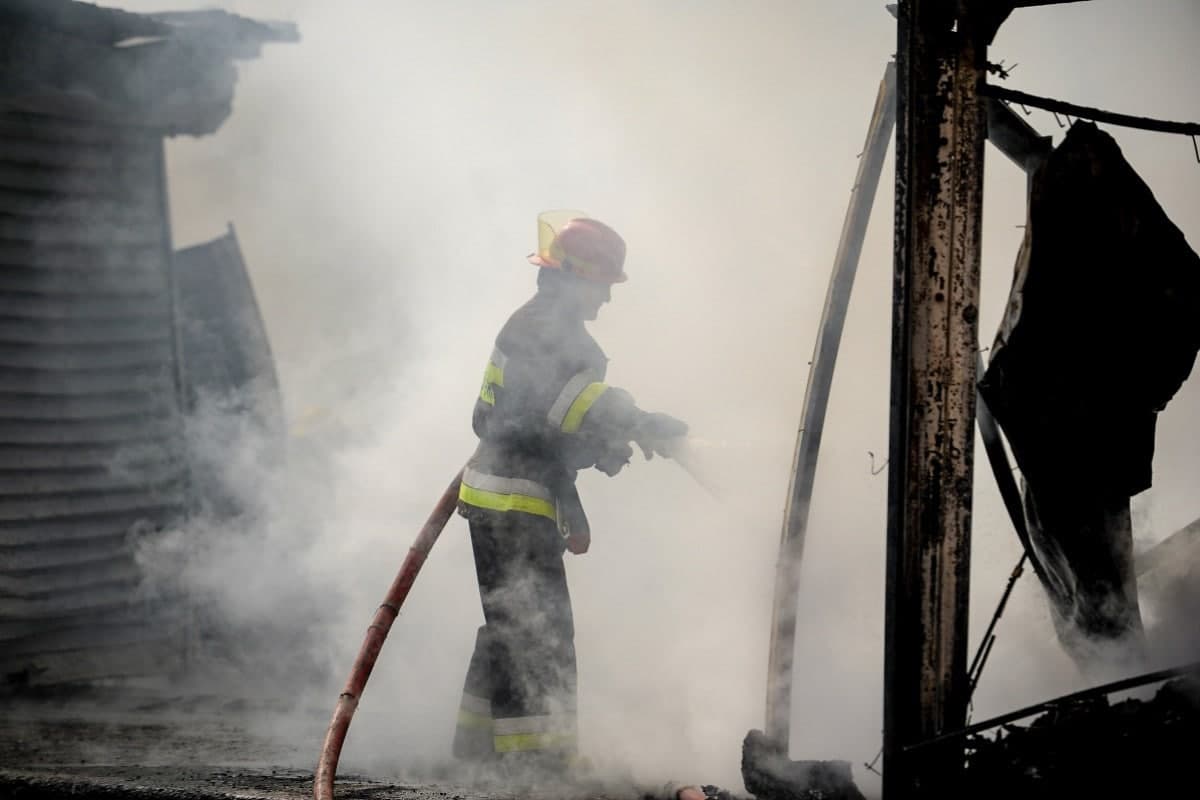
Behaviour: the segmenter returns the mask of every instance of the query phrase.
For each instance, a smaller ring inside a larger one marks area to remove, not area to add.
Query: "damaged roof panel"
[[[299,41],[297,29],[290,23],[255,21],[219,10],[142,15],[65,0],[20,0],[7,3],[0,13],[0,105],[7,108],[72,119],[87,119],[122,126],[151,128],[173,134],[203,135],[214,132],[230,114],[237,75],[234,60],[256,58],[265,43]]]

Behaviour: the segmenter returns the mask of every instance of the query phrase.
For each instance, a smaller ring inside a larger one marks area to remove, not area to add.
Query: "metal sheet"
[[[166,633],[156,616],[162,610],[143,604],[138,587],[142,577],[133,556],[134,533],[160,529],[179,513],[187,500],[170,274],[160,138],[147,132],[133,134],[106,126],[0,113],[0,260],[0,653],[0,675],[35,675],[42,683],[160,670],[159,664],[130,656],[126,646],[160,648]],[[95,632],[115,614],[129,614],[119,647]]]
[[[268,338],[246,266],[241,255],[233,228],[226,235],[212,241],[179,251],[175,257],[184,362],[187,366],[187,391],[192,402],[202,391],[246,401],[246,409],[256,412],[264,424],[277,431],[281,429],[283,417],[278,381]]]

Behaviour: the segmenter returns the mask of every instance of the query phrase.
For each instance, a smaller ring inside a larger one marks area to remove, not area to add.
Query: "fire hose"
[[[429,553],[456,507],[462,476],[461,470],[444,492],[421,529],[369,627],[346,684],[338,699],[325,739],[314,777],[313,800],[333,800],[334,794],[333,786],[339,757],[352,719],[365,686],[392,625]]]
[[[353,716],[388,633],[429,553],[456,507],[462,478],[461,470],[446,489],[421,529],[371,623],[345,686],[338,699],[325,739],[314,777],[313,800],[334,800],[333,786],[340,754]],[[702,485],[712,491],[711,484],[703,480],[689,457],[685,447],[670,454]],[[691,797],[681,789],[678,797]]]

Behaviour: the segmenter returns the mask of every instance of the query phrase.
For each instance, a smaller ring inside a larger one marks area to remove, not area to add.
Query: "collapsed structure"
[[[237,60],[257,57],[263,43],[298,40],[292,25],[256,22],[219,11],[141,15],[65,0],[8,0],[0,5],[0,389],[0,684],[43,684],[170,672],[181,666],[191,632],[182,598],[146,595],[136,557],[138,541],[168,527],[199,500],[182,425],[199,391],[235,391],[253,382],[277,401],[278,389],[261,320],[233,232],[208,244],[173,253],[164,152],[165,137],[214,133],[231,112]],[[265,416],[280,421],[278,403],[267,402]]]

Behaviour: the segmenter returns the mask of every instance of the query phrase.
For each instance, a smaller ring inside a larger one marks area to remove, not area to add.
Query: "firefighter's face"
[[[578,305],[582,318],[586,320],[596,320],[601,306],[611,300],[611,288],[609,284],[593,281],[580,280],[576,284]]]

